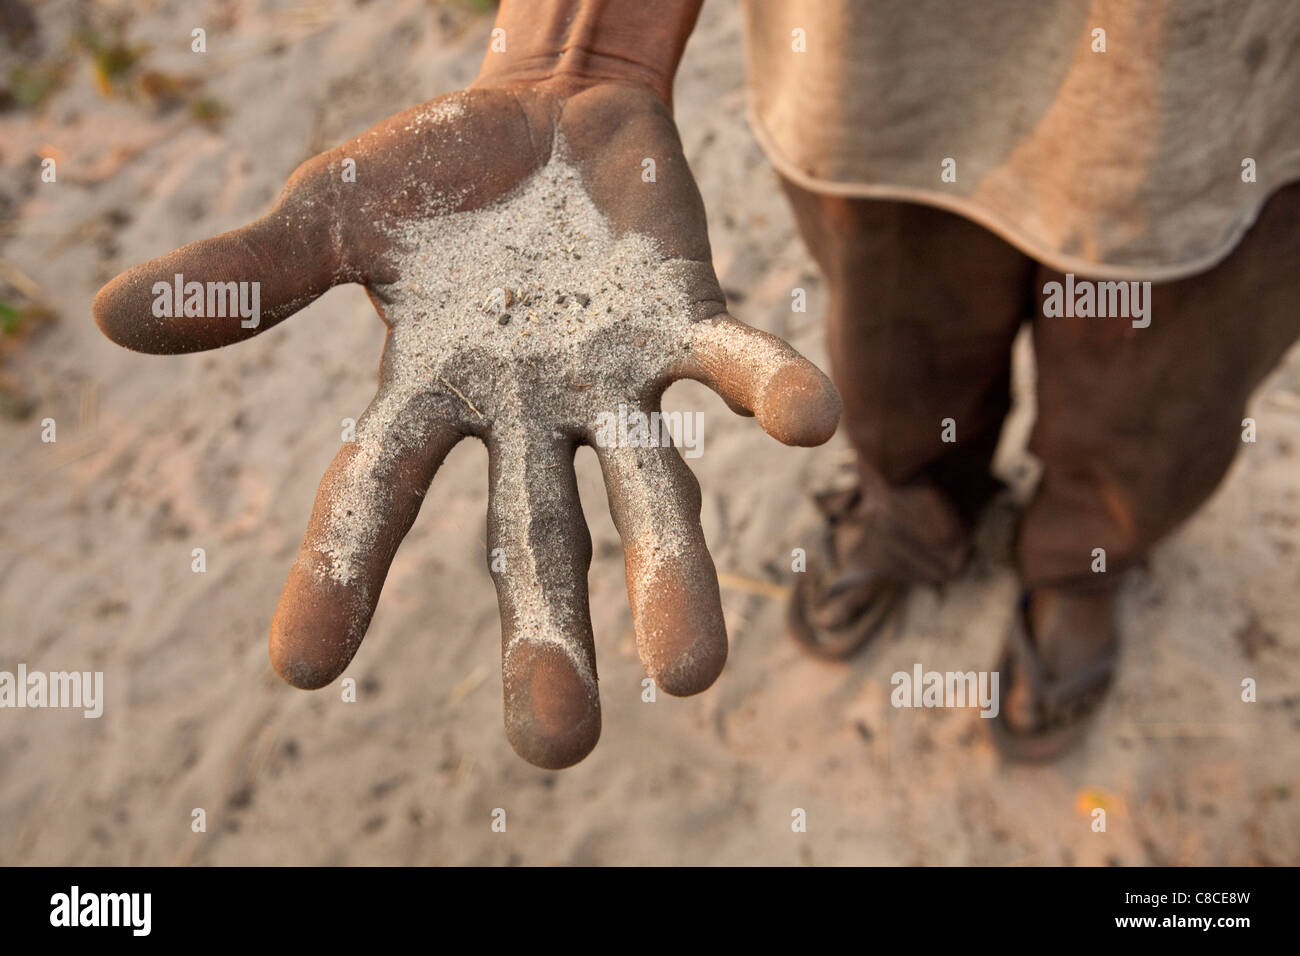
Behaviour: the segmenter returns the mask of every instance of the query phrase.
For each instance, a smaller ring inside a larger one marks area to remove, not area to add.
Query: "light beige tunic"
[[[1273,190],[1300,178],[1300,0],[745,0],[751,124],[767,155],[780,172],[805,188],[849,196],[916,201],[952,210],[994,231],[1029,255],[1063,272],[1158,280],[1182,277],[1211,267],[1231,252]]]

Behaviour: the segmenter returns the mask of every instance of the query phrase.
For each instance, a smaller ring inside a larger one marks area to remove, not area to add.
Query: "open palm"
[[[657,412],[662,391],[678,377],[701,380],[787,445],[824,443],[838,422],[839,399],[826,377],[782,342],[729,318],[712,266],[703,208],[666,105],[650,92],[612,83],[572,91],[544,85],[469,89],[406,111],[297,169],[272,212],[247,227],[190,245],[119,275],[95,298],[94,315],[105,335],[127,347],[151,353],[182,353],[227,345],[270,328],[338,283],[363,283],[389,329],[376,397],[324,476],[305,537],[271,625],[270,652],[275,669],[295,687],[320,688],[344,671],[366,632],[392,559],[446,453],[467,434],[483,439],[490,454],[489,561],[501,609],[506,730],[515,751],[538,767],[566,767],[590,753],[600,733],[600,712],[586,582],[591,549],[572,466],[580,444],[595,447],[626,556],[629,595],[641,660],[659,688],[682,696],[708,688],[725,663],[727,644],[715,572],[699,526],[699,487],[675,448],[602,429],[614,418]],[[211,292],[191,300],[190,289],[235,288],[256,289],[257,314],[213,306]]]

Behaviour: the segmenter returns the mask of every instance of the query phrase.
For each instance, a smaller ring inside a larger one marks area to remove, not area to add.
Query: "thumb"
[[[185,353],[215,348],[246,339],[274,326],[337,284],[356,280],[345,262],[342,224],[335,207],[335,172],[328,152],[306,162],[292,175],[274,209],[248,226],[196,242],[121,273],[99,291],[91,307],[96,323],[109,339],[132,350],[157,354]]]

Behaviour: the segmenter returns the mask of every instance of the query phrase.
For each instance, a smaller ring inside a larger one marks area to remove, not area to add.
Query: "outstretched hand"
[[[729,317],[711,263],[704,211],[666,104],[650,91],[612,82],[579,88],[533,83],[472,88],[403,112],[297,169],[271,213],[245,227],[186,247],[120,274],[95,297],[94,317],[107,337],[137,351],[174,354],[224,346],[267,330],[339,283],[362,283],[389,329],[376,397],[325,474],[303,542],[272,621],[269,653],[279,675],[298,688],[324,687],[346,669],[366,631],[392,559],[446,453],[467,434],[484,440],[490,455],[489,560],[501,611],[506,730],[515,751],[538,767],[561,768],[584,758],[599,738],[600,714],[586,581],[591,549],[572,466],[577,445],[595,447],[626,557],[629,596],[640,657],[657,686],[677,696],[700,692],[717,679],[728,647],[715,572],[699,526],[699,486],[676,450],[601,428],[615,415],[656,412],[663,389],[679,377],[702,381],[784,444],[813,446],[828,440],[838,422],[840,399],[825,376],[781,341]],[[256,289],[256,314],[233,307],[235,289]]]

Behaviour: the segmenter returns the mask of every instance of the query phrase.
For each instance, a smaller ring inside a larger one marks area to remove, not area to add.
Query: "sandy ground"
[[[122,268],[259,216],[298,162],[400,109],[471,80],[491,23],[483,17],[414,0],[97,4],[94,14],[130,10],[128,40],[149,45],[146,68],[196,78],[229,112],[217,129],[129,96],[104,97],[83,56],[42,109],[0,112],[0,260],[32,281],[58,319],[7,359],[5,374],[31,398],[30,416],[0,423],[0,670],[103,670],[107,703],[98,721],[64,710],[0,710],[0,864],[747,864],[1179,864],[1300,863],[1300,660],[1300,352],[1253,399],[1259,434],[1205,510],[1163,546],[1124,591],[1125,654],[1118,686],[1083,749],[1049,768],[1002,765],[973,710],[897,710],[888,704],[895,670],[993,668],[1017,590],[1006,547],[1015,507],[1034,477],[1021,449],[1033,403],[1021,402],[998,461],[1017,489],[989,513],[971,572],[945,590],[914,593],[897,628],[868,655],[839,667],[806,660],[782,633],[789,552],[811,538],[809,491],[843,480],[848,456],[841,439],[813,451],[782,448],[700,386],[674,385],[668,405],[705,411],[705,454],[691,463],[704,489],[704,528],[720,572],[733,652],[719,683],[701,697],[643,702],[620,554],[593,454],[579,455],[580,486],[596,549],[590,579],[604,710],[603,742],[583,764],[559,774],[536,769],[513,755],[502,730],[497,607],[483,556],[487,455],[473,442],[454,450],[394,565],[368,637],[350,668],[359,700],[344,703],[338,686],[306,693],[282,684],[267,663],[266,631],[322,473],[338,447],[340,419],[357,416],[371,397],[384,330],[359,287],[338,288],[266,336],[220,352],[169,359],[132,354],[107,342],[91,324],[89,304],[98,286]],[[741,21],[733,2],[710,0],[677,80],[678,122],[708,209],[718,271],[738,317],[779,334],[825,367],[820,318],[824,291],[743,115]],[[82,3],[53,2],[40,9],[42,57],[63,51]],[[40,183],[38,154],[58,156],[58,183]],[[1021,341],[1019,394],[1032,386],[1028,342]],[[193,27],[207,26],[209,53],[189,52]],[[792,287],[808,289],[808,313],[789,312]],[[1259,702],[1240,701],[1242,677],[1258,679]],[[1108,809],[1106,832],[1092,832],[1092,807]],[[39,440],[44,417],[57,420],[57,442]],[[207,572],[191,572],[191,550],[206,549]],[[206,810],[207,832],[191,831],[193,809]],[[807,833],[792,832],[794,809],[807,812]],[[491,829],[495,808],[506,810],[506,832]]]

